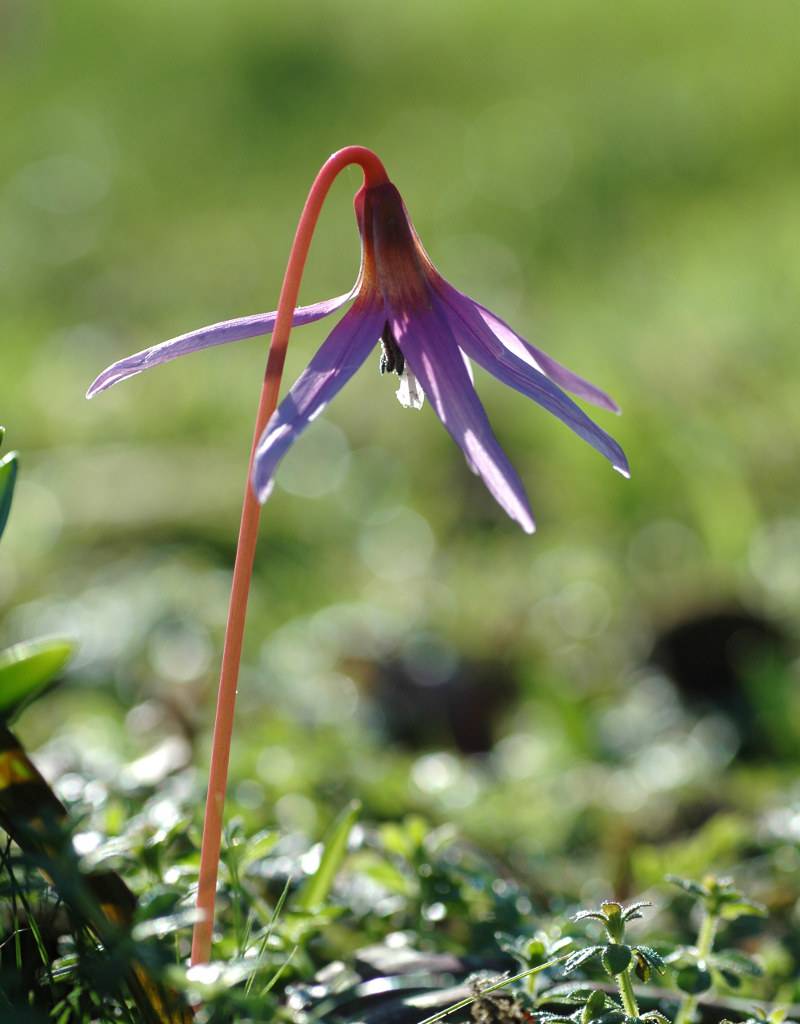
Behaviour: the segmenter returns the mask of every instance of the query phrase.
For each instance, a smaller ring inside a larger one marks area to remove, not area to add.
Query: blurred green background
[[[82,395],[97,371],[133,350],[218,319],[274,308],[294,225],[312,177],[329,152],[351,142],[375,147],[404,196],[426,247],[444,275],[620,401],[625,415],[596,417],[622,442],[633,467],[628,483],[545,412],[479,374],[478,385],[497,433],[529,489],[540,532],[528,539],[493,504],[431,412],[403,411],[373,360],[287,457],[264,517],[237,722],[232,805],[256,826],[277,822],[316,835],[348,795],[359,795],[378,819],[418,809],[436,821],[451,819],[526,872],[555,870],[550,853],[570,852],[562,872],[648,883],[675,842],[697,870],[709,852],[735,863],[756,816],[779,836],[797,837],[796,776],[800,708],[794,661],[800,616],[797,352],[800,319],[799,10],[795,1],[607,5],[575,0],[291,4],[72,0],[63,4],[5,0],[0,8],[0,338],[0,417],[23,460],[19,492],[0,560],[0,640],[64,631],[81,641],[66,687],[30,711],[20,726],[54,776],[82,769],[103,785],[133,758],[129,785],[154,783],[188,762],[201,793],[243,475],[265,354],[263,338],[207,352],[139,377],[88,404]],[[359,249],[350,199],[360,180],[354,169],[337,181],[323,216],[302,291],[305,302],[343,292],[356,276]],[[331,325],[329,321],[294,332],[286,374],[291,382]]]

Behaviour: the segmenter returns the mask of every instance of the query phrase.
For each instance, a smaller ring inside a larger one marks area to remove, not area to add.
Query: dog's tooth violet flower
[[[253,466],[253,487],[262,503],[268,497],[278,463],[301,432],[316,418],[368,357],[380,345],[380,372],[395,372],[401,380],[397,395],[403,405],[419,409],[425,395],[445,427],[461,448],[471,469],[478,474],[501,507],[528,532],[534,532],[533,516],[520,479],[496,439],[473,385],[471,361],[547,409],[606,457],[621,474],[629,476],[626,457],[617,442],[589,418],[561,388],[611,411],[619,410],[607,395],[524,340],[496,315],[449,284],[437,272],[423,248],[396,187],[387,181],[362,187],[355,197],[356,216],[362,240],[362,261],[358,280],[349,294],[294,310],[294,326],[323,319],[353,299],[353,304],[337,324],[270,419],[258,445]],[[166,341],[115,363],[98,376],[88,391],[88,398],[144,370],[196,350],[272,332],[277,314],[266,313],[225,321]]]
[[[398,192],[377,154],[362,146],[347,146],[330,155],[316,175],[300,215],[284,274],[277,312],[230,320],[185,334],[122,360],[105,370],[90,387],[88,397],[148,368],[196,350],[257,335],[272,333],[257,411],[235,557],[223,647],[204,818],[191,956],[193,966],[211,961],[224,806],[248,600],[252,579],[262,502],[267,498],[278,463],[296,438],[325,407],[379,344],[381,373],[395,372],[400,380],[398,398],[405,407],[421,408],[424,395],[499,504],[529,533],[535,526],[523,485],[494,437],[473,385],[471,362],[476,361],[500,380],[543,405],[608,458],[617,470],[628,476],[625,456],[615,441],[588,418],[558,386],[616,412],[612,399],[526,342],[494,314],[447,284],[433,267],[416,234]],[[311,306],[297,307],[304,266],[320,213],[332,183],[346,166],[359,165],[365,182],[355,197],[355,213],[362,241],[361,270],[352,292]],[[277,401],[292,326],[321,319],[352,300],[352,304],[279,406]]]

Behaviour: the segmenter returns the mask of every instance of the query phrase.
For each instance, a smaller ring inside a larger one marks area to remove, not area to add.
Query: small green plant
[[[632,973],[642,981],[648,981],[654,972],[663,973],[666,965],[659,953],[650,946],[626,943],[627,922],[642,917],[642,909],[650,904],[641,901],[627,907],[611,900],[602,902],[600,909],[582,911],[572,917],[573,921],[595,920],[602,923],[608,941],[587,946],[570,954],[560,952],[574,940],[544,932],[517,939],[504,935],[498,936],[501,947],[523,964],[534,964],[520,974],[489,984],[473,986],[473,996],[422,1022],[431,1024],[470,1004],[474,1004],[472,1019],[481,1024],[493,1020],[528,1020],[543,1024],[638,1024],[642,1022],[669,1024],[668,1018],[658,1010],[641,1011],[633,986]],[[619,992],[619,997],[590,982],[553,985],[543,991],[535,1002],[531,998],[536,989],[530,983],[532,978],[561,962],[565,976],[593,962],[599,962],[603,971]],[[522,991],[517,990],[515,1001],[500,1004],[496,996],[489,1000],[486,995],[524,982]],[[554,1012],[545,1007],[563,1004],[577,1006],[571,1013]],[[541,1007],[537,1010],[525,1010],[526,1004]],[[497,1016],[497,1010],[503,1010],[506,1016]]]
[[[73,846],[73,819],[9,727],[19,713],[57,679],[73,652],[73,644],[62,639],[44,639],[15,645],[0,652],[0,826],[9,838],[0,854],[0,876],[12,899],[11,925],[15,973],[21,979],[19,997],[34,1001],[38,990],[46,988],[52,997],[54,1018],[64,1024],[81,1012],[84,985],[89,1004],[118,1001],[124,1007],[131,999],[143,1024],[187,1024],[194,1016],[179,995],[161,983],[162,948],[141,943],[134,949],[132,932],[138,900],[119,874],[110,870],[86,870]],[[46,942],[28,894],[35,889],[30,877],[39,874],[45,879],[69,913],[70,930]],[[13,453],[0,462],[0,536],[9,519],[17,470]],[[51,947],[61,939],[69,951],[54,961]],[[33,945],[26,959],[22,936],[31,933]],[[59,1000],[59,986],[70,985],[70,994]]]
[[[496,933],[500,948],[528,970],[511,978],[493,980],[487,977],[473,986],[473,995],[422,1023],[446,1018],[451,1013],[472,1003],[472,1020],[487,1024],[492,1021],[527,1020],[542,1024],[638,1024],[645,1021],[661,1024],[689,1024],[695,1018],[700,994],[711,992],[715,986],[739,987],[744,977],[757,978],[762,973],[758,963],[738,949],[713,949],[720,923],[748,915],[764,916],[765,909],[739,892],[729,880],[709,875],[700,882],[668,877],[703,908],[696,945],[671,947],[662,953],[648,944],[629,942],[626,925],[639,918],[650,904],[642,900],[627,906],[613,900],[604,901],[599,909],[583,910],[572,916],[572,922],[597,921],[603,926],[606,941],[586,945],[567,955],[561,952],[576,939],[566,937],[556,921],[549,930],[520,935]],[[548,976],[543,972],[561,961],[564,976],[598,967],[607,980],[587,980],[538,986]],[[675,972],[676,985],[682,994],[674,1016],[669,1008],[676,1003],[664,989],[643,989],[654,975],[664,975],[670,966]],[[743,1024],[790,1024],[785,1009],[757,1010]],[[714,1006],[715,1015],[730,1008],[718,1001]],[[511,990],[501,998],[499,993],[507,988]]]
[[[697,938],[695,945],[679,947],[666,957],[666,961],[675,971],[675,981],[683,995],[674,1024],[690,1024],[694,1017],[699,996],[721,985],[738,988],[743,976],[758,977],[762,972],[757,962],[739,950],[728,949],[715,950],[715,943],[720,923],[744,916],[765,916],[767,910],[763,906],[745,897],[734,886],[731,880],[708,875],[700,882],[675,876],[668,876],[668,880],[689,895],[702,910]]]
[[[560,929],[555,928],[549,931],[541,929],[537,930],[531,935],[522,935],[516,936],[503,932],[495,933],[499,947],[517,960],[522,970],[540,967],[562,956],[573,940],[561,934]],[[532,997],[536,996],[541,980],[541,974],[533,973],[526,980],[527,994]]]
[[[602,1019],[604,1024],[615,1024],[619,1021],[630,1022],[640,1020],[665,1021],[664,1015],[657,1011],[641,1012],[633,986],[633,974],[646,983],[654,972],[663,973],[665,969],[664,961],[658,952],[648,945],[626,943],[626,925],[631,921],[642,917],[642,909],[651,904],[643,900],[626,907],[615,901],[602,902],[600,909],[582,911],[574,916],[573,921],[597,920],[604,926],[608,942],[586,947],[573,953],[564,964],[564,974],[568,974],[594,960],[599,960],[605,973],[618,987],[620,1002],[598,990],[588,991],[583,999],[585,1005],[579,1019],[584,1023]]]

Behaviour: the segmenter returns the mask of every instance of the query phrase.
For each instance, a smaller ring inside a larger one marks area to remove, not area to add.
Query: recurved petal
[[[475,301],[463,296],[466,301],[472,302],[482,318],[503,344],[511,351],[520,358],[542,372],[562,388],[598,406],[618,414],[620,410],[616,402],[602,390],[564,366],[540,349],[523,338],[498,316]]]
[[[531,398],[558,418],[609,460],[615,468],[626,477],[630,475],[627,459],[618,443],[587,416],[582,409],[541,372],[506,347],[489,327],[475,304],[443,281],[438,290],[459,345],[471,358],[502,382]]]
[[[129,356],[111,365],[98,376],[87,391],[87,399],[95,395],[130,377],[184,355],[211,347],[271,333],[274,327],[277,313],[273,312],[257,314],[220,322],[173,338]],[[353,297],[355,293],[355,288],[348,293],[310,305],[296,308],[293,318],[293,327],[317,321],[333,313]]]
[[[372,296],[359,298],[334,328],[270,419],[257,447],[252,474],[253,489],[260,501],[265,502],[271,491],[273,478],[277,465],[298,436],[321,412],[362,364],[378,341],[385,322],[384,306]]]
[[[504,510],[528,533],[533,533],[535,528],[532,512],[522,484],[516,472],[494,436],[486,414],[473,387],[463,358],[443,311],[435,304],[429,308],[414,309],[410,315],[394,315],[389,321],[407,361],[444,426],[462,449],[468,464],[482,479],[490,492]]]

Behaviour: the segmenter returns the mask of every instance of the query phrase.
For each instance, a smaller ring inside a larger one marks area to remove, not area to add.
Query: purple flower
[[[362,261],[358,280],[350,293],[294,311],[294,326],[323,319],[353,299],[352,305],[329,335],[268,422],[257,448],[253,469],[253,488],[262,503],[269,495],[277,465],[297,437],[324,409],[380,342],[380,372],[395,372],[401,380],[397,395],[403,405],[419,408],[426,395],[445,428],[460,446],[471,469],[478,474],[501,507],[529,533],[534,531],[533,517],[522,483],[497,441],[473,385],[471,361],[544,407],[605,456],[620,473],[629,476],[626,457],[617,442],[596,424],[560,388],[615,413],[619,408],[606,394],[530,344],[492,312],[454,288],[437,273],[420,242],[397,189],[389,182],[360,189],[355,198],[356,215],[362,240]],[[88,398],[144,370],[196,350],[271,332],[277,315],[273,312],[229,320],[176,337],[111,365],[90,386]]]

